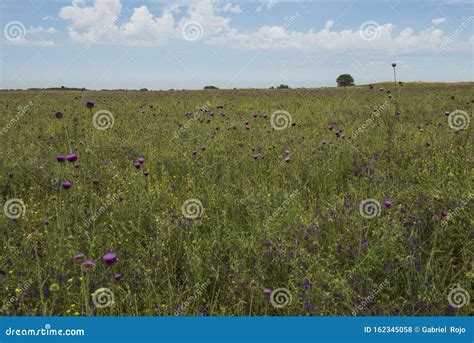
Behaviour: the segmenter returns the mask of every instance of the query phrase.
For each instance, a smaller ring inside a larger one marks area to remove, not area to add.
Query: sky
[[[84,0],[0,0],[0,22],[2,30],[0,49],[0,89],[62,86],[95,89],[201,89],[208,84],[223,88],[265,88],[286,84],[292,88],[334,86],[338,75],[349,72],[357,84],[368,84],[393,80],[392,62],[397,63],[397,78],[401,81],[450,82],[473,81],[474,0],[384,0],[282,1],[278,0],[242,1]]]

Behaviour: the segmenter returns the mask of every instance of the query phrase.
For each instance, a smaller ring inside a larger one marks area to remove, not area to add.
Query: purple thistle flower
[[[145,170],[146,171],[143,171],[144,176],[149,176],[149,171]]]
[[[332,123],[331,123],[327,125],[327,129],[332,130],[334,128],[334,124]]]
[[[114,276],[114,280],[116,281],[120,281],[122,277],[123,276],[119,273],[115,273]]]
[[[95,104],[94,101],[93,101],[90,100],[86,102],[86,107],[90,109],[91,109],[93,108]]]
[[[68,154],[66,157],[66,158],[69,162],[73,162],[77,161],[78,158],[76,154]]]
[[[257,160],[258,158],[258,154],[253,154],[252,156],[254,160]]]
[[[66,156],[62,155],[58,155],[56,158],[58,162],[64,162],[66,160]]]
[[[103,262],[107,265],[111,265],[115,263],[116,262],[118,258],[116,253],[112,252],[107,252],[102,258]]]
[[[443,210],[441,213],[441,214],[443,217],[447,217],[449,214],[450,213],[446,210]]]
[[[196,155],[197,153],[197,152],[194,148],[192,151],[192,155]]]
[[[384,204],[387,208],[391,208],[392,206],[392,202],[390,200],[386,199],[384,202]]]
[[[63,183],[62,181],[62,185],[63,189],[67,190],[71,188],[72,187],[72,183],[68,181],[64,181]]]
[[[90,259],[86,259],[83,263],[82,265],[86,268],[91,268],[95,266],[95,265],[94,261]]]
[[[84,253],[80,252],[78,253],[77,253],[73,256],[73,260],[74,262],[83,261],[85,259],[86,255]]]
[[[266,287],[263,291],[263,295],[266,297],[270,297],[271,293],[271,290],[267,288]]]
[[[143,157],[139,157],[138,160],[139,163],[142,164],[145,162],[145,158]]]
[[[55,114],[55,116],[57,119],[61,119],[63,117],[63,113],[59,111],[58,110]]]
[[[397,65],[396,63],[392,63],[391,65],[394,69]]]
[[[206,146],[202,146],[201,149],[203,151],[207,150],[206,149]]]
[[[445,116],[449,116],[450,114],[450,112],[448,111],[446,111],[444,112]]]
[[[287,163],[289,163],[291,160],[292,159],[288,156],[284,158],[284,161]]]
[[[100,182],[98,178],[93,178],[92,181],[93,186],[94,185],[98,185]]]
[[[141,165],[140,164],[139,162],[135,162],[134,165],[135,168],[138,169],[139,169]]]

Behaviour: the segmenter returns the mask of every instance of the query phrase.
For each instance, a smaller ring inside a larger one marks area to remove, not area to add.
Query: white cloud
[[[231,3],[227,3],[227,4],[223,6],[222,11],[224,12],[228,12],[236,14],[238,14],[242,13],[242,11],[239,5],[234,5]]]
[[[278,0],[263,0],[259,6],[258,6],[256,10],[257,12],[261,12],[264,7],[267,9],[269,9],[273,7],[274,5],[278,3]]]
[[[249,50],[294,51],[316,54],[341,54],[351,52],[370,52],[395,55],[400,54],[414,54],[456,51],[470,51],[470,43],[452,39],[448,45],[444,44],[447,38],[442,30],[432,27],[417,33],[410,27],[406,27],[396,34],[392,23],[385,23],[376,28],[376,39],[366,40],[359,30],[346,29],[339,31],[333,30],[334,20],[327,20],[319,31],[312,28],[306,32],[291,31],[288,26],[263,26],[252,32],[243,33],[231,25],[231,18],[216,13],[236,11],[236,7],[229,3],[222,8],[219,3],[209,0],[189,4],[179,20],[174,17],[184,5],[175,5],[163,11],[160,16],[154,16],[145,5],[134,8],[132,16],[119,26],[116,21],[121,11],[120,0],[94,0],[92,7],[76,1],[71,5],[60,9],[59,17],[70,20],[69,34],[71,41],[79,43],[91,42],[143,46],[154,46],[163,45],[171,39],[183,39],[182,30],[189,21],[198,22],[202,27],[201,42],[207,44],[222,45]],[[262,4],[269,8],[277,2],[270,0]],[[433,21],[439,24],[442,17]]]
[[[94,26],[100,26],[113,20],[113,18],[117,18],[121,11],[121,7],[120,0],[94,0],[94,6],[90,7],[80,7],[83,1],[73,0],[72,6],[67,6],[62,8],[59,13],[60,18],[72,21],[72,28],[86,28]]]
[[[41,26],[37,26],[39,27],[30,27],[27,31],[27,33],[54,33],[58,31],[52,27],[47,28],[47,29]]]
[[[433,25],[437,26],[438,25],[442,24],[442,23],[446,22],[446,18],[437,18],[432,20]]]
[[[163,11],[161,17],[156,17],[144,6],[134,8],[133,13],[129,21],[120,26],[116,24],[117,17],[120,13],[121,7],[119,0],[95,0],[92,7],[82,7],[75,5],[62,8],[59,17],[73,21],[69,29],[69,36],[72,41],[77,43],[98,42],[132,45],[137,46],[155,46],[164,44],[170,39],[182,39],[182,28],[188,21],[197,21],[203,28],[203,37],[210,37],[222,34],[229,30],[230,19],[216,14],[216,10],[212,1],[208,0],[189,5],[185,16],[177,22],[173,16],[178,7],[173,6]]]

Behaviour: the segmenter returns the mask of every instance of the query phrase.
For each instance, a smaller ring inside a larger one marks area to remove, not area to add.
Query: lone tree
[[[338,86],[338,87],[345,86],[350,86],[354,85],[354,81],[353,77],[349,74],[340,74],[336,81]]]
[[[206,86],[205,85],[204,89],[218,89],[218,87],[210,85]]]

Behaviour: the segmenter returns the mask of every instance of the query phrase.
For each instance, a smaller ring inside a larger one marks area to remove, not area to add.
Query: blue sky
[[[296,87],[334,86],[337,75],[350,72],[358,85],[387,81],[392,79],[391,62],[397,62],[398,79],[404,81],[473,81],[474,1],[468,0],[410,1],[406,0],[334,1],[221,1],[69,0],[0,0],[2,34],[1,46],[1,88],[16,88],[66,86],[99,89],[103,88],[198,89],[211,84],[223,88],[266,88],[280,84]]]

